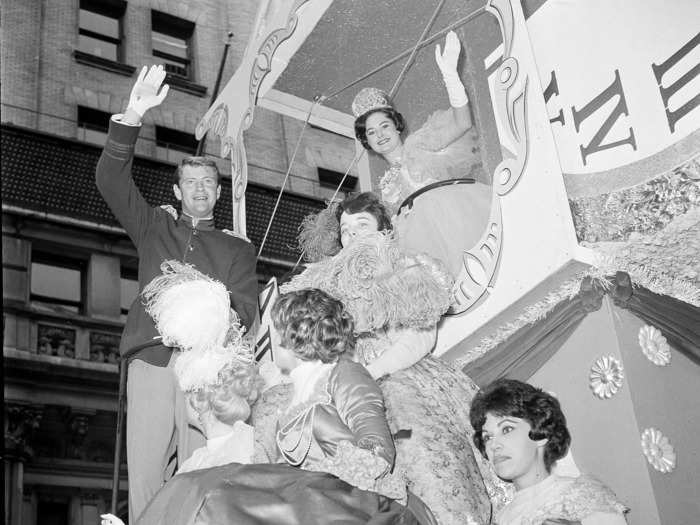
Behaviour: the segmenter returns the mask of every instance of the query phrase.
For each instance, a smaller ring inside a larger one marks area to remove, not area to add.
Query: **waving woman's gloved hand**
[[[458,73],[457,68],[461,47],[460,41],[454,31],[450,31],[446,36],[444,52],[438,43],[435,49],[435,59],[438,66],[441,71],[450,101],[451,107],[460,107],[465,106],[468,102],[468,98],[463,84]]]

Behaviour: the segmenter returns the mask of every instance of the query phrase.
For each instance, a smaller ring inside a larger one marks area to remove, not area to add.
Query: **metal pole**
[[[118,403],[115,446],[113,470],[112,485],[111,508],[110,512],[115,515],[117,509],[119,485],[119,479],[121,459],[121,454],[123,434],[123,423],[125,408],[126,386],[128,364],[128,360],[123,356],[120,362]]]
[[[212,106],[218,95],[219,90],[227,55],[234,33],[229,31],[227,40],[225,44],[223,53],[214,87],[209,106],[209,108]],[[201,156],[203,152],[207,135],[206,132],[200,140],[196,152],[196,156]]]

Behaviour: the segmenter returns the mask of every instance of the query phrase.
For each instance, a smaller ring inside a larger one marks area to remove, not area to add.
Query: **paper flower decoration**
[[[665,366],[669,364],[671,357],[670,347],[666,339],[658,329],[650,325],[646,325],[639,330],[638,338],[639,344],[645,356],[654,364],[658,366]]]
[[[641,438],[642,449],[649,464],[653,466],[658,472],[667,473],[673,471],[676,465],[676,455],[674,450],[667,437],[662,434],[658,429],[652,428],[648,428],[643,431]]]
[[[622,380],[624,379],[623,368],[619,360],[612,356],[607,356],[597,359],[591,369],[589,380],[589,385],[594,394],[601,399],[610,398],[618,392],[622,385]]]

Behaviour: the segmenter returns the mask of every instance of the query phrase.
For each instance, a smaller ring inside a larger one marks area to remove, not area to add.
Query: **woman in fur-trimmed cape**
[[[465,374],[429,354],[435,343],[437,322],[450,305],[452,279],[440,262],[422,253],[407,253],[400,250],[390,232],[391,224],[387,210],[375,195],[364,192],[309,218],[303,224],[300,240],[308,261],[313,260],[303,272],[281,287],[281,293],[306,288],[319,288],[343,302],[354,318],[359,337],[355,358],[364,364],[381,386],[385,398],[390,426],[395,435],[397,452],[396,468],[406,472],[410,489],[428,505],[442,525],[489,523],[493,502],[500,507],[506,498],[503,485],[496,479],[488,465],[475,455],[471,445],[472,430],[469,421],[469,405],[478,388]]]

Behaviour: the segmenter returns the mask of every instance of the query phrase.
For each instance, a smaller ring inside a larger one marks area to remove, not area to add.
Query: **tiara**
[[[380,89],[367,87],[369,88],[363,88],[355,97],[352,103],[352,111],[356,119],[357,118],[372,110],[389,108],[393,107],[387,94]]]

